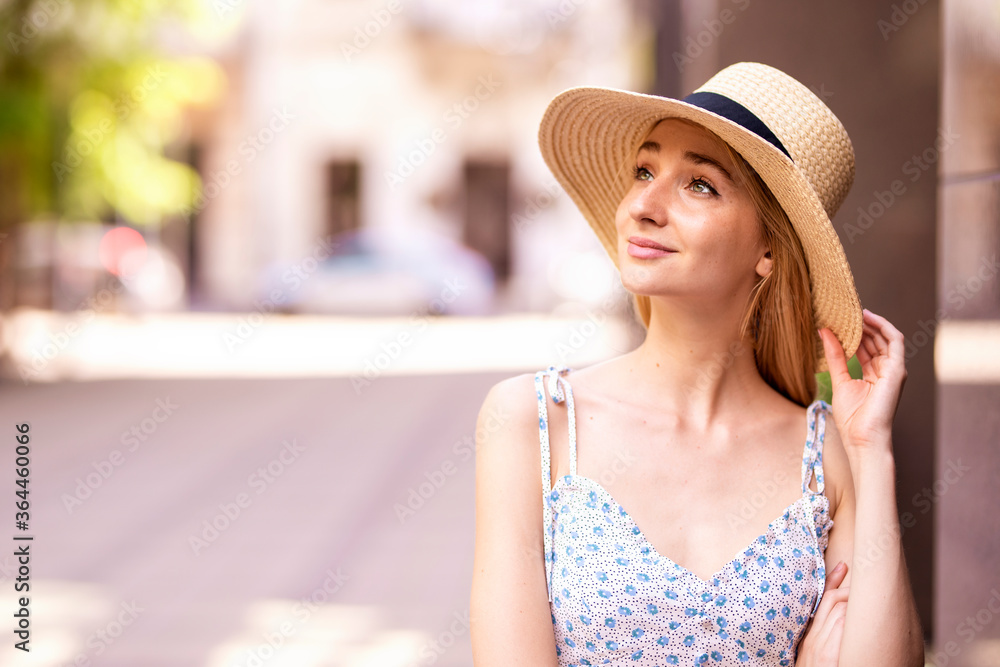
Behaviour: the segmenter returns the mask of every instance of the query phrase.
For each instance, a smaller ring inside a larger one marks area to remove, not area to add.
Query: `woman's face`
[[[705,304],[738,297],[740,308],[759,276],[770,272],[770,259],[759,232],[756,210],[748,192],[734,180],[739,177],[725,149],[701,126],[678,119],[665,119],[657,124],[649,134],[636,156],[634,181],[619,206],[616,217],[619,262],[623,284],[632,293],[651,296],[663,295],[699,297]],[[669,248],[670,252],[642,247],[644,240]]]

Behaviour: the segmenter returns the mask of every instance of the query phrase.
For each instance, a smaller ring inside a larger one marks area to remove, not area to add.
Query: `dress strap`
[[[577,471],[576,430],[575,409],[572,388],[564,376],[573,369],[566,366],[550,366],[546,370],[538,372],[535,377],[536,391],[539,404],[540,430],[540,437],[543,450],[543,466],[550,469],[544,474],[548,475],[543,486],[546,490],[551,489],[550,453],[548,431],[547,405],[542,388],[542,380],[543,376],[548,376],[548,392],[555,404],[566,403],[568,422],[570,474],[575,476]]]
[[[822,494],[825,486],[822,461],[823,457],[823,442],[825,435],[825,427],[827,415],[830,410],[830,405],[821,399],[817,399],[807,407],[807,428],[808,434],[802,458],[802,494],[813,493],[808,487],[814,472],[817,482],[817,493]]]
[[[570,452],[570,473],[576,475],[576,441],[575,414],[571,387],[564,377],[571,369],[565,366],[560,367],[550,366],[546,370],[537,372],[534,377],[538,406],[543,497],[543,530],[547,587],[550,603],[553,599],[552,586],[552,575],[556,555],[553,548],[555,529],[552,513],[552,505],[558,498],[558,493],[552,489],[551,474],[551,454],[548,431],[547,401],[543,379],[548,376],[548,391],[556,404],[566,401],[568,409]]]

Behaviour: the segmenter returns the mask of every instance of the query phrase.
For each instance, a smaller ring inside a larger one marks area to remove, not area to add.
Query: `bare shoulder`
[[[523,443],[527,440],[522,436],[537,435],[537,404],[533,373],[523,373],[502,380],[493,385],[486,394],[477,418],[476,431],[476,442],[477,452],[497,438],[509,439],[513,436],[516,442]]]
[[[477,485],[507,489],[508,493],[502,494],[512,501],[519,503],[534,497],[535,489],[539,498],[542,494],[537,401],[533,373],[524,373],[498,381],[489,389],[478,414],[475,435]]]
[[[831,517],[835,518],[837,509],[843,501],[846,494],[853,498],[853,479],[849,460],[840,434],[836,424],[830,407],[826,407],[825,424],[822,441],[822,460],[826,494],[830,501],[830,509]]]
[[[476,520],[473,575],[470,602],[470,620],[475,664],[499,664],[500,657],[512,657],[515,664],[555,665],[557,660],[545,576],[543,532],[543,501],[536,393],[533,374],[525,373],[499,381],[488,391],[478,415],[476,429],[475,496]]]

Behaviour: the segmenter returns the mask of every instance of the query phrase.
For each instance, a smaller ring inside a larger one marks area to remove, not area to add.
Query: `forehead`
[[[679,118],[668,118],[660,121],[650,130],[644,139],[644,143],[650,141],[657,143],[661,149],[675,148],[680,150],[694,149],[712,156],[725,164],[731,164],[724,142],[704,127],[692,121]]]

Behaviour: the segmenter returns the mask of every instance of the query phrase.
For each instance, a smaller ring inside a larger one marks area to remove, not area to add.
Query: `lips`
[[[631,236],[627,239],[632,245],[664,251],[675,252],[677,251],[645,237]]]
[[[627,253],[632,257],[639,259],[652,259],[664,257],[668,257],[676,253],[676,251],[651,240],[646,238],[634,236],[629,238],[629,244],[627,248]]]

